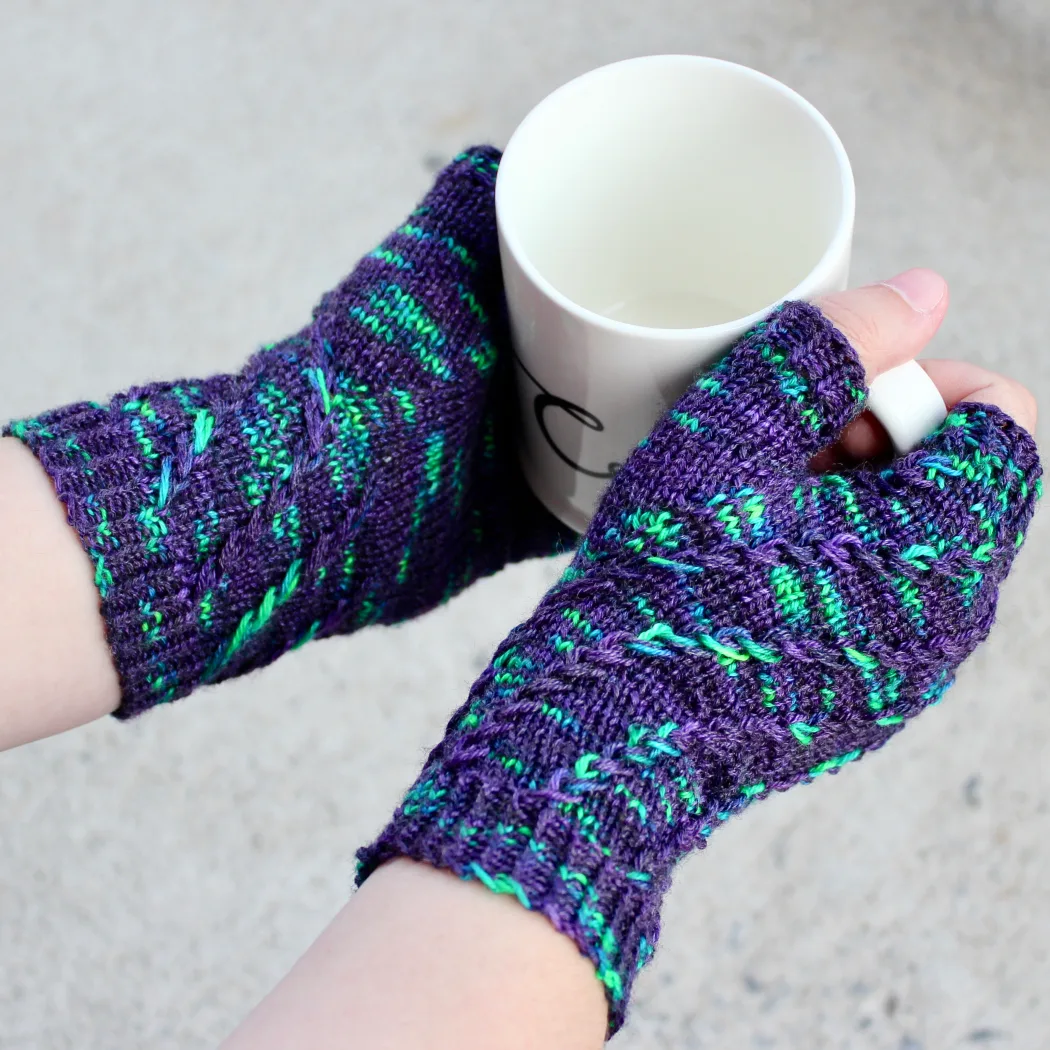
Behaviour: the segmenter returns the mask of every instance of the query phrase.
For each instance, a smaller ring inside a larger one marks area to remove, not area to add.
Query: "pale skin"
[[[374,1050],[506,1048],[510,1050],[591,1050],[602,1045],[606,1032],[606,1000],[589,962],[543,918],[475,884],[409,861],[395,861],[379,869],[345,906],[284,979],[223,1044],[225,1050],[329,1050],[364,1047]],[[47,478],[33,457],[13,438],[0,440],[0,750],[71,729],[113,712],[119,702],[119,683],[106,642],[92,568]],[[870,378],[919,354],[940,326],[948,307],[947,285],[931,271],[912,270],[891,281],[830,296],[819,304],[856,347]],[[934,360],[922,362],[949,407],[962,400],[996,404],[1032,433],[1036,425],[1036,404],[1029,391],[1013,380],[961,362]],[[862,416],[815,468],[879,453],[885,441],[877,425]],[[62,639],[62,660],[54,659],[55,639]]]

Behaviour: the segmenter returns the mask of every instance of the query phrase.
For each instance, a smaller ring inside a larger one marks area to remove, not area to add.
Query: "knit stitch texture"
[[[403,854],[473,879],[545,915],[591,959],[607,994],[612,1032],[621,1025],[634,976],[652,954],[659,932],[659,907],[677,860],[698,848],[724,820],[770,793],[832,773],[885,743],[911,717],[939,700],[993,621],[999,587],[1024,537],[1041,484],[1038,454],[1030,436],[995,407],[961,404],[920,448],[883,469],[870,466],[816,476],[807,465],[861,408],[866,393],[861,365],[842,335],[813,307],[792,302],[754,329],[715,369],[699,378],[614,478],[570,567],[531,617],[505,639],[381,837],[359,855],[359,881],[387,859]]]
[[[311,323],[294,336],[261,349],[240,374],[137,387],[103,404],[81,402],[7,427],[33,451],[51,478],[90,557],[123,693],[119,718],[263,665],[308,640],[414,616],[510,561],[551,551],[570,538],[530,493],[518,469],[512,423],[515,418],[494,212],[496,150],[478,147],[455,158],[417,210],[317,306]]]

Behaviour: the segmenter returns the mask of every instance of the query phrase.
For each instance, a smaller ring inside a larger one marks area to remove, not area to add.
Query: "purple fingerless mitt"
[[[138,387],[104,404],[78,403],[8,427],[33,451],[50,476],[92,561],[108,635],[123,688],[121,718],[260,666],[309,639],[349,631],[367,623],[399,621],[431,607],[508,561],[553,550],[565,534],[530,494],[520,474],[508,424],[513,418],[494,208],[497,151],[481,147],[457,157],[413,215],[319,304],[310,325],[294,336],[260,350],[239,375]]]
[[[939,699],[993,622],[998,589],[1026,532],[1040,488],[1040,464],[1032,438],[995,407],[961,404],[919,449],[887,466],[812,476],[807,464],[861,408],[865,395],[862,367],[846,341],[814,307],[792,302],[748,334],[721,364],[696,382],[617,473],[569,569],[528,620],[506,638],[379,840],[360,853],[360,881],[388,858],[404,855],[450,870],[543,913],[591,959],[607,993],[612,1031],[621,1025],[634,976],[651,954],[658,936],[660,906],[675,864],[733,814],[768,794],[837,770],[886,742],[908,719]]]

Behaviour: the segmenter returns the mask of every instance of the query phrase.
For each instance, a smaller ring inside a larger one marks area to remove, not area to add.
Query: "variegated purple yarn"
[[[124,692],[118,716],[125,717],[265,664],[307,640],[406,618],[430,608],[509,561],[553,550],[566,535],[530,494],[520,474],[511,427],[514,414],[494,211],[496,150],[481,147],[462,154],[441,175],[421,206],[316,307],[312,322],[296,335],[261,349],[240,374],[137,387],[105,403],[76,404],[9,425],[45,466],[94,565],[105,624]]]
[[[997,408],[965,403],[918,450],[888,465],[813,476],[807,464],[861,408],[865,395],[862,366],[840,333],[813,307],[792,302],[746,336],[715,370],[699,378],[615,476],[568,571],[529,619],[509,634],[379,840],[360,853],[360,880],[389,858],[404,855],[450,870],[543,913],[591,959],[607,993],[612,1031],[621,1024],[635,974],[653,953],[661,903],[677,860],[703,845],[720,823],[766,795],[835,771],[885,743],[913,716],[942,697],[959,665],[989,632],[1000,585],[1025,534],[1040,487],[1040,464],[1032,438]]]

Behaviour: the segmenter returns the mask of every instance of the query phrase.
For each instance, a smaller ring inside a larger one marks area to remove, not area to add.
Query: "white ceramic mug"
[[[847,286],[855,205],[854,181],[846,152],[832,127],[811,104],[780,82],[746,67],[710,58],[677,55],[636,58],[597,69],[559,88],[533,109],[513,135],[504,153],[495,187],[502,265],[518,371],[523,427],[521,457],[529,484],[553,513],[576,531],[584,531],[605,485],[618,466],[697,375],[785,298],[809,300]],[[872,405],[900,449],[917,444],[945,412],[923,371],[913,362],[891,372],[882,409],[873,383]]]

